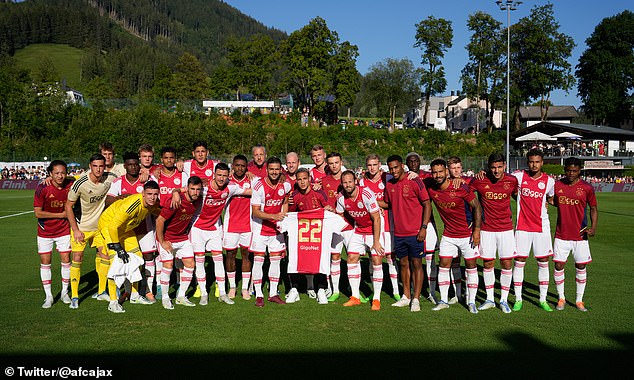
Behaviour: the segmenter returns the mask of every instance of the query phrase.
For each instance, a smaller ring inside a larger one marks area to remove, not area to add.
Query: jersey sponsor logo
[[[538,184],[538,188],[541,190],[543,190],[547,187],[546,186],[544,182],[539,182]]]
[[[283,196],[285,193],[283,188],[278,189],[278,193],[277,191],[278,196]]]
[[[97,196],[94,196],[89,198],[89,203],[95,203],[101,201],[106,195],[105,193]]]
[[[485,192],[485,198],[491,200],[498,200],[507,199],[509,194],[505,193]]]
[[[50,203],[50,207],[53,208],[63,208],[65,204],[65,202],[64,201],[56,200],[52,200]]]
[[[165,195],[167,194],[171,194],[174,189],[175,188],[165,187],[160,187],[160,194]]]
[[[579,205],[581,200],[569,198],[565,196],[559,196],[558,200],[559,204],[564,205]]]
[[[177,178],[173,180],[173,182],[175,185],[179,185],[181,184],[181,180]]]
[[[437,202],[436,205],[441,208],[446,209],[455,208],[456,206],[456,202],[452,202],[454,201],[450,202]]]
[[[354,218],[360,218],[365,216],[369,214],[368,213],[367,211],[352,211],[348,210],[347,212]]]
[[[268,207],[280,206],[282,204],[283,200],[279,199],[270,199],[265,202],[265,206]]]
[[[521,195],[524,196],[528,197],[537,198],[538,199],[543,198],[544,194],[540,192],[534,191],[527,188],[521,188]]]
[[[186,214],[186,209],[182,209],[183,214],[178,218],[178,220],[183,221],[191,220],[193,215],[189,214]]]
[[[205,200],[205,205],[210,206],[218,206],[223,205],[226,203],[226,199],[219,199],[209,198]],[[224,193],[223,195],[225,195]]]

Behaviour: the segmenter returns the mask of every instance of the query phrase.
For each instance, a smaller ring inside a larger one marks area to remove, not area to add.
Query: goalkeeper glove
[[[111,243],[107,244],[108,249],[115,251],[118,257],[126,264],[129,262],[129,255],[123,248],[120,243]]]

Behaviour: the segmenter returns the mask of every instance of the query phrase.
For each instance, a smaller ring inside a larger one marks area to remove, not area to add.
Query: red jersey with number
[[[466,186],[455,188],[452,182],[449,182],[449,187],[443,190],[430,186],[427,188],[430,199],[434,202],[444,224],[443,236],[454,238],[466,238],[471,236],[472,232],[469,226],[469,222],[465,208],[465,202],[471,202],[475,197],[474,193]]]
[[[279,223],[281,230],[288,232],[288,273],[321,273],[330,274],[331,244],[333,234],[341,232],[347,224],[341,216],[323,209],[317,209],[310,211],[289,213],[285,219]]]
[[[337,199],[339,194],[343,189],[341,184],[341,180],[335,178],[331,175],[327,175],[321,178],[321,183],[322,189],[326,194],[328,198],[328,203],[333,209],[336,207]]]
[[[232,197],[226,202],[224,218],[224,232],[239,233],[251,232],[251,204],[250,206],[251,196],[237,195]],[[238,179],[231,174],[229,184],[237,186],[244,190],[251,188],[251,183],[246,174],[242,179]]]
[[[376,200],[374,193],[369,189],[358,186],[357,187],[356,195],[352,198],[346,197],[341,193],[337,199],[337,212],[346,214],[354,220],[355,232],[362,235],[372,235],[373,233],[372,227],[373,227],[370,213],[377,212],[381,210]]]
[[[164,230],[164,240],[176,243],[188,240],[192,219],[196,213],[200,202],[193,203],[188,200],[186,196],[181,196],[181,205],[175,209],[170,208],[171,198],[171,194],[162,205],[160,216],[166,219]]]
[[[404,174],[401,179],[392,178],[386,182],[386,188],[384,194],[384,200],[389,204],[392,211],[393,221],[394,224],[393,229],[394,236],[404,237],[418,235],[423,221],[423,203],[429,200],[429,196],[424,183],[419,177],[412,180],[408,179]]]
[[[382,171],[381,174],[375,181],[364,176],[358,181],[360,186],[368,188],[374,192],[377,201],[384,200],[385,186],[387,179],[388,174]],[[387,209],[382,209],[381,215],[383,222],[385,232],[390,232],[389,214]]]
[[[251,173],[260,178],[266,178],[268,174],[267,171],[267,166],[266,162],[260,167],[258,167],[254,161],[250,161],[247,165],[247,171]]]
[[[193,225],[197,228],[208,231],[212,231],[222,227],[221,215],[227,201],[229,199],[235,195],[239,195],[243,193],[243,189],[236,185],[229,184],[221,189],[214,189],[213,186],[208,186],[204,188],[203,197],[203,203],[199,213],[195,215]]]
[[[74,181],[70,181],[64,184],[62,188],[58,188],[53,185],[46,186],[42,184],[38,185],[35,193],[33,206],[42,208],[42,211],[54,213],[62,213],[65,209],[65,204],[67,200],[69,191]],[[38,218],[38,236],[45,238],[54,238],[70,234],[70,225],[67,218]]]
[[[211,181],[214,177],[215,161],[211,160],[207,160],[204,165],[200,166],[196,160],[190,159],[185,162],[184,165],[183,172],[189,177],[197,176],[204,180],[205,179]]]
[[[543,172],[538,178],[533,178],[525,171],[517,171],[511,174],[516,177],[518,181],[517,202],[517,222],[516,229],[529,232],[541,232],[550,230],[550,224],[546,204],[547,198],[554,195],[554,179]]]
[[[159,197],[162,205],[167,199],[171,199],[172,191],[176,188],[181,188],[186,186],[188,176],[184,172],[180,172],[175,170],[170,176],[166,174],[161,171],[157,180],[159,187],[160,191],[160,195]]]
[[[309,187],[307,193],[303,194],[296,188],[292,193],[293,201],[293,205],[289,207],[289,211],[297,212],[314,210],[323,208],[328,205],[328,198],[326,194],[323,190],[315,190]]]
[[[517,178],[506,173],[502,178],[493,183],[488,176],[481,180],[475,179],[470,185],[470,190],[478,192],[483,211],[483,217],[481,229],[483,231],[497,232],[513,230],[510,199],[517,191]]]
[[[554,188],[555,192],[554,203],[558,210],[558,214],[555,238],[563,240],[578,241],[586,239],[585,229],[589,226],[588,222],[587,207],[596,207],[597,203],[596,196],[593,187],[585,181],[580,180],[575,184],[569,184],[563,179],[556,182]]]
[[[289,182],[279,182],[273,186],[265,179],[256,179],[253,185],[253,191],[251,199],[251,205],[259,207],[261,211],[271,214],[275,214],[281,212],[284,201],[291,189]],[[255,235],[270,236],[274,236],[278,234],[276,226],[276,221],[272,220],[263,220],[252,215],[252,231]]]

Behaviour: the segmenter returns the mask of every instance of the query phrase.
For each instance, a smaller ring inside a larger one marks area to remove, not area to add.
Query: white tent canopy
[[[517,141],[556,141],[556,138],[554,137],[541,132],[535,131],[522,136],[515,139]]]
[[[569,132],[564,132],[557,134],[552,136],[552,137],[557,138],[577,139],[579,139],[583,136]]]

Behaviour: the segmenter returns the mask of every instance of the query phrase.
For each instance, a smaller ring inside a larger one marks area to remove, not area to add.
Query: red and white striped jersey
[[[366,235],[372,235],[372,220],[369,213],[376,212],[381,210],[377,203],[375,195],[370,189],[357,186],[358,191],[354,198],[347,198],[341,193],[337,199],[337,207],[336,209],[338,213],[344,213],[348,215],[354,220],[355,228],[355,233]]]
[[[368,188],[374,193],[377,200],[384,200],[385,187],[388,177],[388,173],[382,172],[378,179],[374,180],[370,179],[363,175],[359,181],[359,186]],[[384,227],[384,232],[389,232],[390,228],[389,215],[388,210],[383,209],[381,213],[382,223]]]
[[[517,171],[511,174],[516,177],[518,181],[517,202],[517,222],[516,229],[529,232],[542,232],[550,229],[550,224],[546,205],[547,197],[553,197],[555,180],[544,172],[540,177],[534,179],[525,171]]]
[[[127,179],[125,174],[123,176],[116,178],[113,182],[109,190],[107,195],[115,197],[120,195],[133,194],[138,194],[143,192],[143,183],[140,182],[139,178],[135,181],[131,183]]]
[[[291,185],[287,182],[278,182],[275,186],[271,186],[266,179],[258,179],[253,182],[253,190],[251,200],[251,205],[260,207],[263,212],[274,214],[281,212],[283,203],[291,190]],[[278,234],[276,227],[276,222],[271,220],[263,220],[252,215],[251,229],[255,237],[256,235],[268,236],[274,236]]]
[[[160,200],[162,205],[166,199],[171,199],[172,192],[175,188],[179,188],[186,187],[187,183],[189,177],[183,172],[179,172],[178,170],[174,170],[174,171],[171,175],[167,175],[161,171],[157,180],[159,186],[160,192]]]
[[[204,180],[205,178],[209,181],[213,180],[214,174],[214,170],[216,162],[212,160],[207,160],[205,164],[201,168],[195,160],[191,159],[184,162],[183,172],[189,177],[197,176]]]
[[[333,234],[341,232],[348,223],[341,216],[323,209],[316,209],[309,211],[293,213],[288,213],[286,218],[278,224],[282,232],[288,232],[288,273],[317,273],[330,274],[331,241]]]
[[[201,209],[194,217],[193,227],[208,231],[212,231],[222,227],[221,215],[227,201],[229,199],[235,195],[241,195],[245,190],[236,185],[229,184],[223,188],[216,190],[211,185],[204,188],[202,197],[203,201]]]
[[[238,233],[251,232],[251,203],[250,205],[251,196],[237,195],[228,199],[226,203],[225,210],[223,228],[224,232]],[[229,184],[238,186],[244,190],[251,188],[251,183],[246,174],[242,179],[238,179],[231,175]]]

